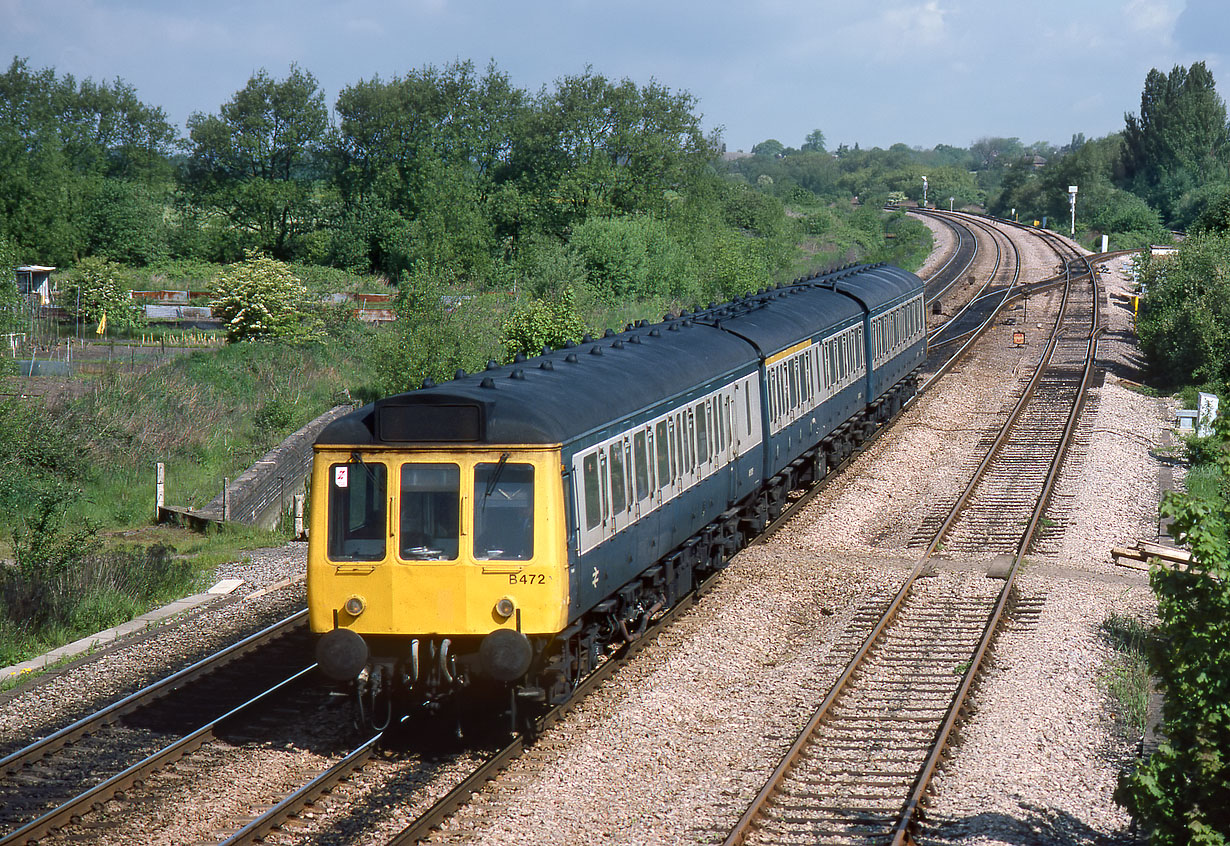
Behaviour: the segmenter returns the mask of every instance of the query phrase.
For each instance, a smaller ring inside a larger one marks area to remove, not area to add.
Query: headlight
[[[510,597],[505,596],[498,601],[495,606],[495,613],[501,618],[506,619],[512,616],[516,608],[514,600]]]
[[[347,599],[344,604],[343,608],[346,613],[352,617],[358,617],[365,609],[365,601],[359,596],[355,595]]]

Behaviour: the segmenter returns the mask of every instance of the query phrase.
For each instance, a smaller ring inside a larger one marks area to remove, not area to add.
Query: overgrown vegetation
[[[1118,716],[1125,730],[1134,737],[1141,737],[1145,731],[1152,680],[1148,662],[1148,648],[1154,636],[1150,629],[1137,619],[1115,613],[1107,618],[1101,625],[1101,634],[1115,652],[1115,658],[1101,680],[1102,687],[1119,705]]]
[[[1138,259],[1138,277],[1142,290],[1148,293],[1143,299],[1137,325],[1139,339],[1154,375],[1165,384],[1174,387],[1194,384],[1202,389],[1224,394],[1230,384],[1230,234],[1223,230],[1203,229],[1183,241],[1175,255],[1155,257],[1146,252]]]
[[[1186,569],[1152,566],[1149,580],[1158,599],[1158,634],[1149,652],[1151,670],[1165,696],[1162,731],[1164,738],[1157,751],[1134,772],[1122,776],[1116,796],[1149,831],[1154,844],[1226,844],[1230,838],[1230,553],[1227,543],[1227,524],[1230,514],[1230,423],[1223,416],[1215,422],[1215,436],[1197,446],[1202,468],[1217,484],[1181,493],[1169,493],[1162,502],[1162,515],[1172,518],[1171,536],[1192,550],[1192,565]]]

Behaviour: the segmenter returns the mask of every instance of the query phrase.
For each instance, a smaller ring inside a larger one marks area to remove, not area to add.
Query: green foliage
[[[1152,668],[1165,694],[1163,733],[1166,737],[1158,749],[1138,770],[1122,777],[1116,796],[1151,833],[1151,842],[1158,844],[1225,844],[1230,836],[1230,583],[1230,554],[1227,547],[1227,500],[1189,493],[1168,493],[1161,506],[1162,515],[1172,519],[1171,535],[1190,549],[1194,558],[1189,569],[1168,569],[1156,563],[1150,570],[1150,581],[1158,600],[1158,641],[1150,656]],[[1230,423],[1223,416],[1214,423],[1221,449],[1213,453],[1213,466],[1224,476],[1230,473]]]
[[[285,80],[273,80],[263,68],[249,79],[248,84],[214,115],[195,113],[187,120],[192,147],[187,169],[187,185],[201,207],[222,217],[235,227],[219,244],[217,258],[233,258],[233,250],[257,248],[285,260],[303,249],[300,238],[316,227],[321,212],[312,168],[315,159],[324,154],[329,111],[315,77],[293,64]]]
[[[752,153],[757,156],[772,158],[782,155],[785,149],[784,145],[779,141],[775,139],[768,139],[753,146]]]
[[[141,104],[132,88],[118,79],[112,84],[76,80],[70,75],[58,77],[52,68],[33,72],[25,59],[14,58],[7,71],[0,75],[0,232],[10,237],[29,260],[64,266],[90,251],[92,217],[103,179],[165,187],[171,177],[170,157],[174,148],[175,133],[161,109]]]
[[[398,320],[391,330],[380,336],[372,351],[379,376],[379,394],[386,395],[417,388],[426,378],[440,383],[451,379],[459,368],[472,373],[484,367],[487,361],[502,357],[499,323],[504,304],[500,296],[489,294],[477,296],[452,292],[438,274],[424,269],[402,279],[396,304]]]
[[[1175,66],[1168,75],[1152,68],[1146,76],[1139,115],[1127,114],[1124,136],[1124,169],[1126,184],[1160,211],[1167,221],[1180,226],[1186,225],[1191,219],[1183,219],[1179,212],[1184,196],[1211,182],[1226,184],[1230,154],[1230,141],[1225,103],[1216,92],[1214,78],[1203,62],[1197,61],[1189,68]]]
[[[532,298],[518,301],[501,324],[502,339],[507,359],[511,360],[518,353],[531,357],[540,354],[545,346],[557,349],[568,343],[578,343],[589,329],[576,311],[574,291],[570,288],[566,288],[550,299]]]
[[[610,218],[590,218],[574,228],[569,243],[583,262],[590,286],[610,302],[642,299],[660,293],[676,297],[696,296],[698,275],[692,259],[685,248],[674,239],[663,222],[647,216]]]
[[[110,334],[130,334],[146,325],[141,307],[133,302],[123,281],[123,267],[107,258],[82,258],[68,278],[67,295],[62,302],[71,310],[75,308],[82,319],[89,322],[98,323],[106,316],[107,324],[106,331]]]
[[[1193,384],[1210,386],[1215,389],[1230,383],[1230,235],[1203,234],[1190,237],[1181,243],[1177,255],[1157,258],[1145,252],[1139,261],[1139,279],[1147,294],[1143,299],[1137,329],[1142,349],[1157,375],[1171,385]]]
[[[823,153],[825,150],[825,134],[818,128],[811,131],[807,136],[800,148],[801,152],[816,152]]]
[[[1119,704],[1118,718],[1127,732],[1138,738],[1145,733],[1149,698],[1152,684],[1147,655],[1155,637],[1153,632],[1139,621],[1116,613],[1107,618],[1100,627],[1101,634],[1116,652],[1109,669],[1100,680],[1102,688]]]
[[[232,342],[265,339],[288,341],[310,340],[319,334],[319,326],[305,313],[307,306],[306,289],[287,265],[252,250],[243,261],[230,265],[219,274],[213,299],[210,304],[214,314],[223,320],[228,341]]]

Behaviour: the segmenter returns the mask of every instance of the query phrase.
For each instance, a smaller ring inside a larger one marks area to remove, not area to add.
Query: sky
[[[180,130],[193,112],[214,114],[261,69],[282,80],[294,63],[315,76],[331,105],[341,90],[361,80],[388,79],[421,67],[471,59],[480,70],[493,60],[517,87],[533,91],[589,67],[608,78],[657,83],[696,96],[706,131],[720,130],[728,150],[745,150],[770,137],[797,148],[814,128],[822,130],[829,150],[840,144],[887,147],[898,142],[925,149],[941,144],[965,147],[982,137],[1006,137],[1064,145],[1078,132],[1092,139],[1123,129],[1125,112],[1137,112],[1147,71],[1204,61],[1214,74],[1222,98],[1230,97],[1230,12],[1221,0],[859,0],[759,0],[753,3],[683,0],[364,0],[0,0],[0,61],[25,58],[32,69],[54,68],[57,74],[133,85],[141,102],[160,107]]]

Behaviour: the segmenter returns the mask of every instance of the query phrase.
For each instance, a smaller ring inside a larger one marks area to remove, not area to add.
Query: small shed
[[[33,265],[15,267],[17,287],[19,295],[27,296],[40,293],[49,300],[52,288],[50,280],[50,274],[57,269],[52,267]]]

